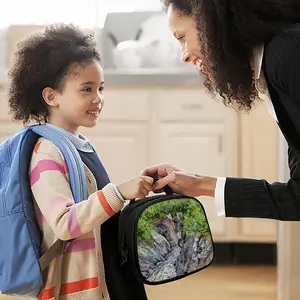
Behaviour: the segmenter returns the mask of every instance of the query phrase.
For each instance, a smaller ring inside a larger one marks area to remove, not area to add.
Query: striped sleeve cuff
[[[111,184],[109,185],[112,185],[114,189],[115,194],[116,194],[121,202],[125,203],[126,202],[124,198],[123,198],[116,185],[114,184],[109,183]]]
[[[100,191],[98,191],[98,197],[101,204],[106,211],[110,216],[119,211],[123,208],[124,204],[118,197],[115,192],[112,184],[108,184]]]

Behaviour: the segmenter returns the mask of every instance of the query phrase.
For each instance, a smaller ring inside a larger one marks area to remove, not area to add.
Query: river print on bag
[[[163,284],[180,279],[202,270],[209,266],[213,262],[214,256],[214,245],[208,221],[203,207],[199,200],[195,198],[176,194],[161,194],[134,201],[127,205],[121,213],[120,219],[119,236],[119,247],[122,260],[122,266],[129,274],[133,273],[136,279],[144,284],[153,285]]]

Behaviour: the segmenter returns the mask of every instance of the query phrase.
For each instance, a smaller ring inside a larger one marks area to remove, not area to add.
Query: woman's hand
[[[203,196],[207,196],[214,197],[216,184],[217,179],[212,177],[207,177],[198,175],[191,173],[179,168],[166,164],[157,165],[145,168],[141,173],[143,176],[158,177],[158,180],[152,185],[153,191],[161,191],[164,186],[168,185],[174,192],[194,197]]]

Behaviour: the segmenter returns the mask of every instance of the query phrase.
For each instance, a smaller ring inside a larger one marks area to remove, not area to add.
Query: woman
[[[300,0],[162,0],[167,13],[170,29],[182,48],[183,62],[192,63],[205,77],[205,86],[213,93],[218,93],[224,100],[224,104],[241,110],[249,111],[259,97],[269,105],[271,115],[275,118],[289,145],[289,156],[290,178],[287,183],[270,183],[265,180],[261,180],[241,178],[215,178],[191,173],[169,165],[160,165],[149,167],[142,171],[143,175],[158,175],[159,179],[153,189],[159,190],[164,186],[168,184],[174,191],[193,196],[214,196],[219,215],[225,215],[229,217],[248,217],[265,218],[289,221],[300,221],[300,83],[300,23]]]

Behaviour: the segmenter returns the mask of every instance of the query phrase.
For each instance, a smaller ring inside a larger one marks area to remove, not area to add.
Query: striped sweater
[[[39,225],[43,235],[42,244],[42,253],[46,252],[56,239],[67,240],[77,238],[67,246],[62,258],[60,300],[67,300],[88,300],[109,299],[108,293],[105,281],[101,246],[100,231],[100,225],[123,208],[123,204],[118,198],[112,185],[108,184],[102,190],[97,191],[95,178],[89,169],[85,166],[89,196],[87,200],[75,205],[71,194],[68,169],[62,154],[55,144],[41,137],[35,147],[30,166],[30,179],[34,202],[35,211]],[[56,274],[58,257],[51,262],[44,275],[45,286],[38,299],[43,300],[54,299],[58,275]]]

